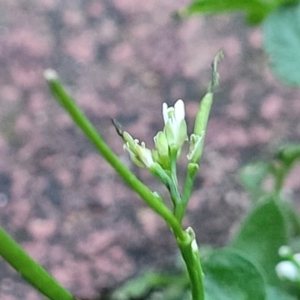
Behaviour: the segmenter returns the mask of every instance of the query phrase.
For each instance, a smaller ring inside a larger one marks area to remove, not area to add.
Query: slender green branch
[[[179,240],[185,240],[185,236],[180,224],[169,209],[153,194],[151,190],[140,181],[119,159],[108,146],[91,123],[86,117],[71,97],[62,86],[58,79],[56,72],[53,70],[45,70],[45,77],[48,82],[51,91],[56,99],[62,107],[66,110],[73,120],[88,138],[103,157],[115,170],[126,183],[158,214],[163,218]]]
[[[190,280],[192,297],[193,300],[205,300],[204,281],[204,274],[202,270],[199,253],[198,247],[195,239],[195,235],[193,230],[189,227],[186,231],[186,235],[190,238],[184,243],[177,241],[179,248],[186,265]]]
[[[199,168],[198,164],[193,163],[189,163],[187,167],[187,172],[185,181],[184,186],[182,197],[182,209],[181,214],[179,220],[181,222],[186,212],[186,210],[192,191],[195,178],[197,174]]]
[[[171,172],[170,176],[171,178],[170,195],[174,206],[173,213],[178,221],[180,222],[180,217],[182,210],[182,202],[180,194],[178,185],[177,172],[177,151],[178,150],[174,151],[171,150],[171,163],[170,172]]]
[[[219,51],[215,57],[213,62],[212,65],[212,76],[210,84],[208,88],[207,92],[201,101],[200,106],[198,112],[196,116],[194,128],[194,134],[198,136],[202,136],[201,143],[201,148],[198,155],[198,161],[200,161],[202,156],[203,150],[206,131],[208,121],[213,101],[214,92],[216,87],[218,86],[219,80],[219,75],[217,71],[217,69],[218,63],[223,56],[223,52]]]
[[[21,274],[23,278],[33,286],[45,296],[52,300],[74,300],[75,298],[65,289],[43,268],[28,255],[0,226],[0,254],[17,272]]]

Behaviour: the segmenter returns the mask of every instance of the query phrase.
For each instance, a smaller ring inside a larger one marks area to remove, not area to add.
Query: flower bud
[[[185,114],[184,103],[182,100],[178,100],[173,107],[168,107],[166,103],[163,103],[163,116],[165,125],[164,130],[169,147],[175,147],[178,151],[182,147],[183,143],[187,140],[187,126],[185,120]]]
[[[124,148],[129,154],[131,159],[137,166],[142,167],[150,168],[154,163],[152,156],[152,151],[149,149],[145,147],[145,143],[143,142],[139,143],[139,139],[133,139],[131,135],[128,133],[124,131],[123,134],[123,138],[125,142],[124,147]]]
[[[203,148],[203,142],[204,130],[203,133],[200,135],[191,134],[190,139],[190,145],[189,152],[187,156],[188,160],[193,163],[198,163],[199,160],[202,154]]]
[[[154,140],[156,151],[153,151],[153,156],[154,160],[158,162],[163,168],[168,168],[170,160],[169,157],[169,151],[168,142],[165,133],[161,131],[160,130],[154,138]]]

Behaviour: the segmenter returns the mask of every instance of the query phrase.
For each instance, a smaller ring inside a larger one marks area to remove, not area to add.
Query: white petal
[[[292,262],[288,261],[281,261],[276,267],[276,272],[279,277],[283,279],[287,279],[291,281],[295,281],[297,280],[299,276],[297,268]]]
[[[168,113],[168,107],[167,103],[163,103],[163,108],[162,106],[163,111],[163,115],[164,123],[166,124],[169,118]]]
[[[174,106],[175,112],[175,118],[178,122],[184,119],[185,117],[185,111],[184,102],[181,99],[177,100],[177,101]]]

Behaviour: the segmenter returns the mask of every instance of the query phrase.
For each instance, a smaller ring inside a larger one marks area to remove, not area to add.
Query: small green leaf
[[[164,288],[166,293],[171,285],[174,289],[174,284],[176,287],[176,291],[183,293],[186,291],[188,283],[187,277],[183,275],[181,276],[172,276],[154,272],[153,271],[149,271],[142,274],[138,277],[128,281],[113,292],[110,299],[116,300],[139,299],[144,299],[152,292],[159,288]]]
[[[205,276],[205,280],[206,300],[254,300],[265,300],[265,284],[262,276],[252,263],[241,255],[230,249],[222,249],[213,251],[210,256],[203,260],[203,265]]]
[[[300,45],[300,2],[296,5],[287,5],[279,7],[268,16],[263,25],[264,41],[264,46],[270,57],[271,62],[271,66],[274,72],[281,80],[287,84],[300,86],[300,78],[299,74],[300,66],[300,57],[299,53]]]
[[[285,219],[277,202],[277,199],[270,197],[257,205],[254,210],[250,213],[242,224],[240,229],[232,241],[231,246],[235,249],[240,251],[258,267],[262,269],[265,280],[268,283],[276,285],[279,281],[275,272],[275,267],[280,260],[278,253],[279,247],[288,243],[287,231],[286,226]]]
[[[288,199],[282,198],[279,204],[279,207],[283,216],[285,220],[286,227],[290,242],[294,239],[298,239],[299,241],[300,233],[300,218],[299,214],[295,208],[294,204]]]
[[[282,161],[283,161],[286,166],[290,166],[294,164],[297,160],[300,160],[300,144],[288,144],[286,145],[285,145],[280,149],[276,155],[276,157]]]
[[[263,182],[266,177],[270,172],[270,167],[268,163],[261,161],[256,161],[258,162],[253,162],[249,164],[242,168],[241,169],[239,173],[241,181],[241,182],[247,191],[251,194],[252,198],[256,200],[260,198],[264,193],[265,195],[265,191],[263,187]]]

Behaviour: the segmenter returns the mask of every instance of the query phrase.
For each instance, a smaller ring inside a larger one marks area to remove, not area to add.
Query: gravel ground
[[[299,141],[300,90],[283,86],[273,76],[268,67],[268,60],[262,49],[262,36],[260,28],[247,28],[241,15],[205,17],[195,17],[179,22],[171,18],[172,12],[188,4],[187,0],[162,1],[112,0],[61,1],[57,0],[24,1],[2,0],[0,4],[0,67],[0,223],[31,255],[51,272],[57,280],[79,297],[97,299],[104,288],[110,288],[152,266],[162,269],[170,267],[176,253],[172,236],[161,220],[153,214],[135,194],[129,190],[77,129],[63,110],[52,99],[42,75],[46,68],[56,69],[62,80],[95,126],[121,159],[155,190],[166,195],[166,191],[147,173],[132,166],[122,148],[122,143],[109,119],[114,117],[134,136],[152,146],[152,138],[162,127],[161,105],[164,101],[171,105],[179,98],[185,99],[187,120],[191,129],[200,97],[204,95],[210,76],[210,63],[218,49],[224,48],[225,58],[220,67],[221,83],[216,94],[208,131],[204,159],[185,223],[194,226],[200,244],[208,243],[218,246],[225,244],[249,205],[247,197],[238,182],[237,171],[243,164],[258,158],[268,158],[276,147],[287,141]],[[35,300],[43,298],[25,284],[4,261],[0,259],[0,300]],[[296,170],[287,185],[299,196],[300,186]]]

